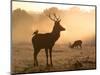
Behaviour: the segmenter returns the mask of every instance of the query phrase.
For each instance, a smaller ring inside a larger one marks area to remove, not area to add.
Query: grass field
[[[46,64],[46,56],[43,48],[42,50],[41,50],[38,56],[39,67],[38,65],[38,67],[34,67],[34,61],[33,57],[34,59],[33,55],[34,51],[31,44],[13,44],[12,47],[12,61],[11,59],[12,63],[11,65],[12,71],[12,73],[29,73],[44,72],[59,71],[79,70],[94,69],[96,68],[96,60],[95,55],[96,57],[95,52],[96,54],[95,46],[83,46],[83,48],[81,49],[73,48],[75,49],[68,48],[68,46],[66,45],[56,45],[53,47],[53,51],[52,56],[53,54],[52,58],[53,56],[53,67],[47,67]]]

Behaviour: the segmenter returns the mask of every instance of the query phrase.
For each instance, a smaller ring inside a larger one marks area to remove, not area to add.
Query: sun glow
[[[68,42],[74,40],[80,39],[84,40],[91,37],[95,36],[95,7],[91,6],[84,6],[68,5],[52,4],[46,4],[32,3],[18,2],[14,2],[13,0],[12,5],[12,10],[17,10],[15,9],[19,8],[28,12],[28,13],[32,12],[30,13],[34,13],[34,11],[36,15],[36,12],[38,17],[38,12],[40,16],[41,12],[42,14],[44,10],[47,9],[54,7],[58,8],[59,10],[60,15],[61,21],[61,25],[66,28],[66,31],[62,32],[61,33],[61,39],[60,37],[59,42]],[[39,19],[35,17],[35,21],[36,21],[38,22],[33,22],[32,27],[29,27],[33,30],[31,31],[35,31],[37,28],[41,34],[42,31],[43,33],[50,32],[51,32],[53,28],[53,24],[55,24],[50,20],[46,18],[48,17],[40,17],[43,19],[39,20]],[[34,16],[36,16],[35,14]],[[46,26],[47,25],[49,26]],[[19,31],[20,33],[20,30]],[[18,31],[17,32],[18,34]]]

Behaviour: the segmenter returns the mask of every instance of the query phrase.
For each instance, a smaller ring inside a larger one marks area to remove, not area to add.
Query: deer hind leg
[[[50,57],[50,62],[51,66],[53,66],[52,61],[52,49],[53,48],[49,49]]]
[[[38,63],[37,56],[40,50],[36,50],[35,52],[34,50],[34,66],[38,66]]]
[[[36,55],[34,53],[34,66],[36,66]]]
[[[34,66],[37,66],[37,55],[35,51],[34,54]]]
[[[48,49],[45,48],[46,58],[46,64],[48,67]]]

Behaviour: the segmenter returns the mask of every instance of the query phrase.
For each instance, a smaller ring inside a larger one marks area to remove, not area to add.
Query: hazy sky
[[[40,12],[47,8],[54,7],[58,7],[60,9],[68,9],[74,6],[77,7],[78,7],[82,10],[87,11],[91,11],[89,10],[94,9],[94,7],[84,6],[78,6],[72,5],[68,5],[54,4],[47,4],[39,3],[35,3],[21,2],[14,2],[13,0],[12,7],[13,10],[17,8],[21,8],[27,11],[36,11]]]
[[[71,41],[79,39],[87,39],[89,37],[93,37],[95,34],[95,7],[91,6],[84,6],[68,5],[53,4],[49,4],[35,3],[19,2],[13,2],[12,5],[12,10],[14,10],[18,8],[20,8],[26,10],[27,12],[31,12],[29,11],[33,12],[34,11],[38,13],[38,12],[40,13],[46,9],[53,7],[57,7],[57,8],[65,11],[61,16],[61,25],[66,28],[66,31],[62,32],[61,36],[62,35],[62,37],[60,39],[61,42],[66,41],[70,40],[68,41],[72,40]],[[45,28],[45,26],[41,28],[45,30],[46,29],[50,31],[51,30],[52,30],[53,27],[50,27],[52,26]],[[46,28],[50,28],[48,29]]]

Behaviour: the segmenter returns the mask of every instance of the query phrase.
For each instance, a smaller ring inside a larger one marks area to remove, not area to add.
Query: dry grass
[[[77,70],[91,69],[95,69],[96,68],[95,53],[95,47],[84,46],[82,49],[71,49],[64,45],[59,45],[61,46],[56,45],[54,46],[53,51],[53,67],[46,67],[46,58],[44,50],[41,50],[38,56],[39,65],[38,67],[34,67],[33,62],[34,62],[33,55],[33,49],[31,44],[15,44],[17,45],[13,45],[12,48],[12,73],[27,73],[42,72],[58,71]]]

